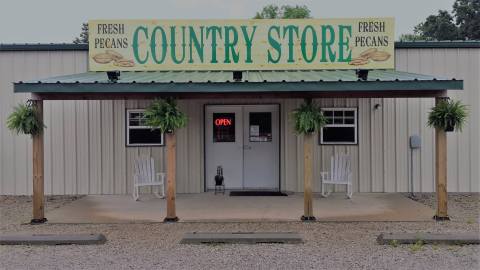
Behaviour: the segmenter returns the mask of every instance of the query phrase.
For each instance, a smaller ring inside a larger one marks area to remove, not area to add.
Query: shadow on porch
[[[298,221],[303,212],[303,194],[294,194],[287,197],[231,197],[227,195],[215,195],[211,192],[196,194],[177,194],[177,213],[181,222],[199,222],[214,221],[218,222],[251,221]],[[326,199],[316,195],[314,199],[314,213],[318,221],[431,221],[435,210],[411,200],[398,193],[358,193],[350,200],[346,199],[343,194],[333,194]],[[125,195],[89,195],[60,208],[47,211],[47,217],[50,223],[120,223],[143,222],[162,222],[166,214],[166,201],[149,195],[142,196],[140,201],[134,202],[131,196]]]

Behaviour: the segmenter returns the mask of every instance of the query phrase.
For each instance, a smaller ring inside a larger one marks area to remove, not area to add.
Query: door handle
[[[252,148],[252,147],[248,145],[244,145],[243,148],[245,150],[251,150]]]

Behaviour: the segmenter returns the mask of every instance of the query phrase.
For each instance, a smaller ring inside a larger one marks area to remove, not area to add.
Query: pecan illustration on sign
[[[377,48],[371,48],[369,49],[368,49],[364,51],[360,54],[360,57],[368,59],[371,54],[377,52]]]
[[[133,60],[121,59],[117,60],[115,60],[113,64],[114,65],[120,67],[133,67],[134,65],[134,64]]]
[[[95,62],[101,64],[106,64],[110,63],[113,59],[111,55],[106,53],[98,53],[92,57]]]
[[[376,62],[380,62],[388,60],[390,58],[390,54],[389,53],[384,51],[380,51],[376,48],[371,48],[364,51],[357,57],[352,59],[349,63],[351,65],[357,65],[355,66],[368,64],[371,60]]]
[[[125,59],[123,55],[115,51],[111,50],[106,50],[105,53],[100,53],[96,54],[92,57],[95,62],[99,64],[107,64],[112,62],[113,60],[113,65],[119,67],[132,67],[135,65],[133,60],[129,59]]]
[[[385,61],[389,59],[390,58],[390,54],[384,51],[378,51],[371,53],[368,57],[374,61]]]
[[[106,54],[112,55],[110,56],[115,60],[119,60],[124,58],[123,55],[122,55],[119,53],[112,50],[106,50]]]
[[[352,59],[352,61],[348,63],[351,65],[355,65],[357,66],[360,65],[364,65],[369,63],[369,60],[366,58],[360,57],[359,57]]]

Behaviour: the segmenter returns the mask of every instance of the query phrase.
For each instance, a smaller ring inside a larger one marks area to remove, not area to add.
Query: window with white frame
[[[320,133],[320,144],[357,144],[357,108],[322,108],[322,111],[327,120],[327,124],[323,127]]]
[[[145,110],[139,109],[135,109],[133,110],[127,110],[126,114],[127,124],[126,138],[127,146],[159,146],[164,145],[164,139],[162,134],[159,129],[153,129],[145,124],[145,119],[144,114]]]

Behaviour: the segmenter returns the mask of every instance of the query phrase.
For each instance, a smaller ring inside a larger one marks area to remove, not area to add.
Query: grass
[[[410,247],[410,250],[413,252],[415,252],[423,250],[424,243],[423,240],[419,239]]]
[[[390,240],[388,244],[393,247],[398,247],[399,243],[398,244],[398,240]]]

